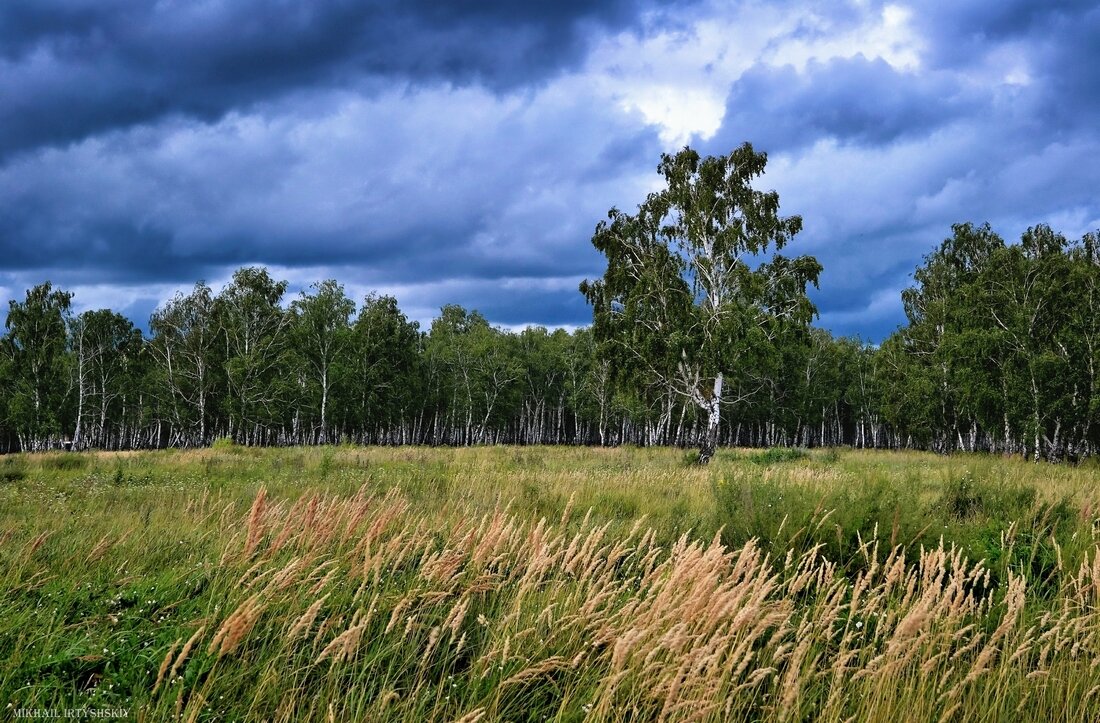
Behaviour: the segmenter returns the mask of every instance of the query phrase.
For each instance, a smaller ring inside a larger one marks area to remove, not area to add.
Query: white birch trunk
[[[84,368],[85,360],[83,350],[83,333],[81,333],[77,354],[78,358],[78,405],[75,429],[72,442],[72,448],[75,452],[81,448],[82,438],[82,430],[83,410],[86,392],[85,387]]]
[[[712,395],[706,403],[707,421],[707,430],[700,453],[699,460],[700,464],[707,464],[714,455],[717,445],[720,421],[720,411],[724,378],[720,372],[715,378]]]
[[[321,420],[321,429],[320,442],[322,445],[327,443],[328,439],[327,415],[328,385],[328,369],[326,364],[322,372],[322,392],[320,422]]]

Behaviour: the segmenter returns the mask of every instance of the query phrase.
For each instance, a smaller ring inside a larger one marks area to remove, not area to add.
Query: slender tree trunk
[[[198,407],[200,419],[199,424],[200,435],[199,444],[201,446],[207,444],[206,419],[206,399],[203,375],[200,372],[199,381],[200,387],[198,401]]]
[[[85,393],[84,365],[83,342],[81,337],[81,341],[78,351],[78,405],[75,429],[72,441],[72,450],[79,450],[81,446],[83,411]]]
[[[699,459],[700,464],[708,464],[715,454],[720,423],[720,407],[722,399],[723,376],[720,372],[715,378],[712,396],[707,402],[706,409],[707,415],[707,428],[705,437],[700,450]]]
[[[321,431],[320,442],[322,445],[327,443],[328,434],[327,421],[328,382],[328,370],[326,366],[322,372],[322,388],[321,411]]]
[[[1039,462],[1041,455],[1041,439],[1039,403],[1039,394],[1033,370],[1031,376],[1031,384],[1033,407],[1034,445],[1034,450],[1033,457],[1035,462]]]
[[[100,445],[102,449],[108,447],[107,418],[107,411],[108,399],[106,393],[106,380],[101,380],[100,397],[100,410],[98,436],[100,440]]]

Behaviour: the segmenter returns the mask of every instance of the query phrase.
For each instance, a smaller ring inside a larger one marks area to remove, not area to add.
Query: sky
[[[403,0],[5,0],[0,5],[0,299],[21,298],[26,288],[46,280],[74,292],[74,309],[113,307],[144,327],[156,305],[201,279],[218,289],[240,265],[263,264],[297,291],[320,279],[337,278],[356,299],[372,291],[395,295],[407,315],[426,324],[446,303],[460,303],[504,327],[585,325],[592,319],[577,284],[603,274],[603,258],[590,246],[593,229],[612,206],[631,211],[661,182],[655,171],[661,155],[689,145],[705,154],[723,154],[748,140],[770,160],[758,187],[779,191],[782,214],[801,214],[805,227],[785,252],[814,254],[822,263],[818,325],[878,342],[904,321],[900,296],[917,264],[961,221],[988,222],[1010,242],[1031,224],[1046,223],[1074,239],[1100,225],[1100,2],[991,0],[810,2]]]

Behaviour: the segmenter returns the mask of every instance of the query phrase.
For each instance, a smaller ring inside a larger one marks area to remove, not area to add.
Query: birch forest
[[[204,446],[226,438],[243,445],[418,444],[698,445],[708,432],[706,407],[640,374],[619,374],[616,360],[588,327],[569,331],[534,327],[514,332],[495,327],[476,311],[446,305],[426,329],[408,318],[391,296],[371,295],[356,301],[334,279],[317,283],[295,296],[264,268],[242,268],[219,290],[201,282],[159,305],[143,332],[128,318],[108,309],[75,312],[73,294],[45,282],[10,303],[0,350],[0,450],[121,449]],[[1055,461],[1080,459],[1097,453],[1100,437],[1100,242],[1095,232],[1074,241],[1041,224],[1009,244],[986,225],[959,224],[914,273],[912,286],[902,294],[907,323],[877,345],[805,325],[745,342],[737,379],[727,379],[717,444],[739,446],[833,446],[988,451]]]

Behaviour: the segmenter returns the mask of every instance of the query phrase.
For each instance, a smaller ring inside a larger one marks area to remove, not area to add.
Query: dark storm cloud
[[[9,0],[0,3],[0,286],[12,296],[47,278],[77,291],[78,306],[110,305],[143,324],[155,303],[200,278],[219,285],[241,264],[267,264],[296,289],[333,276],[360,295],[374,288],[393,293],[412,317],[427,321],[446,302],[479,309],[494,323],[584,325],[591,317],[575,285],[603,268],[588,238],[610,205],[632,210],[653,188],[658,155],[684,144],[722,154],[748,139],[771,156],[763,184],[780,190],[783,212],[802,214],[806,228],[787,251],[816,254],[826,266],[816,298],[824,327],[879,341],[903,320],[898,296],[916,264],[962,220],[987,221],[1011,241],[1028,225],[1045,221],[1073,236],[1099,225],[1100,6],[1093,2],[846,2],[830,4],[637,0],[524,3],[509,0],[441,2],[138,0]]]
[[[1100,5],[1093,4],[1088,10],[1077,15],[1062,18],[1054,35],[1044,37],[1036,53],[1036,72],[1042,74],[1042,81],[1047,89],[1044,105],[1051,121],[1057,122],[1062,129],[1082,129],[1088,132],[1095,132],[1095,121],[1100,111],[1100,20]]]
[[[239,0],[227,3],[190,0],[151,3],[145,0],[6,0],[0,12],[0,156],[46,144],[62,143],[176,113],[213,120],[228,111],[295,89],[321,85],[357,84],[365,75],[403,82],[479,83],[496,89],[509,89],[536,82],[582,59],[592,28],[632,25],[642,6],[632,0],[544,2],[468,1],[458,2],[363,0]]]
[[[723,129],[708,145],[716,148],[735,145],[737,138],[752,138],[755,145],[773,152],[790,151],[825,138],[862,144],[878,145],[921,134],[981,107],[981,89],[966,88],[955,78],[945,74],[919,74],[896,69],[880,58],[870,59],[858,56],[811,63],[801,73],[790,66],[776,67],[759,64],[746,72],[734,84],[729,94]]]
[[[925,31],[931,60],[940,63],[953,64],[973,54],[975,50],[991,44],[1019,39],[1031,39],[1037,35],[1063,31],[1077,23],[1081,18],[1095,13],[1097,9],[1094,0],[1047,0],[1041,3],[1030,0],[958,0],[949,4],[928,0],[918,4],[919,11],[915,17],[915,23]]]
[[[595,108],[587,98],[538,98],[516,93],[505,97],[472,88],[392,92],[365,99],[353,93],[324,91],[288,98],[218,122],[178,121],[113,133],[74,145],[14,159],[0,169],[0,241],[8,251],[0,269],[16,277],[9,289],[49,278],[72,287],[98,283],[186,286],[198,279],[224,278],[233,267],[257,263],[288,269],[330,267],[307,279],[291,273],[302,286],[327,275],[374,288],[467,279],[465,288],[490,289],[496,283],[511,290],[487,295],[514,300],[488,305],[503,312],[500,323],[571,315],[575,324],[583,304],[574,279],[599,266],[598,256],[586,241],[623,184],[622,176],[659,155],[655,132]],[[568,292],[550,294],[560,302],[548,307],[546,293],[531,294],[512,278],[543,279],[569,277]],[[467,294],[453,301],[477,302]]]
[[[1046,138],[1094,124],[1094,116],[1100,109],[1100,6],[1093,0],[1055,0],[1048,2],[967,0],[954,3],[923,2],[914,20],[927,39],[925,57],[929,67],[950,70],[980,64],[983,60],[994,65],[1018,62],[1025,66],[1031,86],[1017,111],[1030,112],[1034,130]]]

